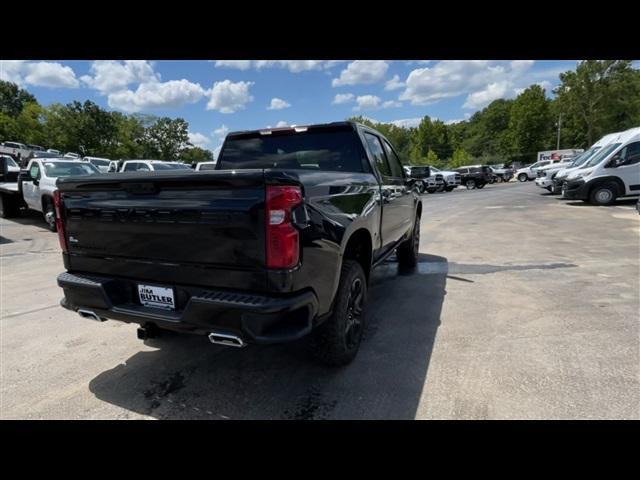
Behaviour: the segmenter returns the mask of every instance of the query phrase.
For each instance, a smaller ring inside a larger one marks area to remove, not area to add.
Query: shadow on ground
[[[612,205],[604,207],[619,206],[627,205],[630,206],[635,206],[638,201],[638,198],[624,198],[618,199]],[[576,201],[570,201],[560,198],[558,199],[566,201],[566,205],[572,206],[589,207],[595,207],[590,203],[582,200]]]
[[[444,257],[422,254],[420,262],[444,266],[426,274],[417,271],[403,273],[395,262],[387,262],[374,271],[370,283],[367,331],[357,358],[351,365],[336,370],[312,363],[306,355],[303,343],[275,346],[251,346],[244,349],[232,349],[209,344],[206,338],[174,334],[155,340],[153,345],[158,350],[138,352],[122,364],[100,374],[90,382],[89,389],[100,399],[131,411],[159,418],[212,419],[414,419],[426,377],[446,291],[447,261]]]

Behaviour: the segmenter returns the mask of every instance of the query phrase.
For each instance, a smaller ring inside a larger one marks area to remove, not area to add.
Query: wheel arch
[[[625,185],[623,181],[619,177],[615,176],[607,176],[603,177],[599,177],[589,181],[587,195],[590,196],[594,189],[604,184],[608,184],[610,183],[616,185],[617,193],[616,191],[617,196],[621,196],[625,195],[626,191]]]

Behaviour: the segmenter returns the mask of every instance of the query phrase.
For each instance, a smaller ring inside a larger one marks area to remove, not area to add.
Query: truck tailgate
[[[237,282],[247,288],[263,281],[265,260],[264,233],[264,174],[262,170],[245,170],[238,172],[225,171],[193,172],[119,173],[63,180],[58,184],[64,204],[64,216],[69,254],[68,259],[70,271],[87,271],[164,282],[233,287]],[[224,275],[226,269],[236,274]]]

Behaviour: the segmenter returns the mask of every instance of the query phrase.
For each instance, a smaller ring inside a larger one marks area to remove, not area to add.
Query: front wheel
[[[48,229],[53,232],[57,232],[55,208],[53,201],[49,199],[45,199],[44,204],[43,213],[44,219],[47,224]]]
[[[496,179],[496,183],[501,183],[503,182],[503,178],[499,176]]]
[[[610,184],[599,185],[594,188],[591,192],[589,198],[590,203],[600,206],[608,206],[614,203],[616,199],[617,195],[617,189],[614,184],[608,183]]]
[[[522,182],[526,182],[528,179],[528,175],[526,173],[522,173],[518,175],[518,181]]]
[[[447,192],[450,192],[454,190],[456,188],[454,187],[450,186],[452,187],[448,187],[444,190]]]
[[[468,190],[471,190],[476,188],[476,184],[475,180],[471,179],[470,179],[466,181],[465,185]]]
[[[348,364],[355,358],[361,342],[365,321],[365,308],[367,296],[367,280],[361,265],[353,260],[345,260],[341,272],[340,282],[335,301],[333,313],[312,335],[310,339],[310,346],[313,356],[320,362],[330,366],[340,366]]]

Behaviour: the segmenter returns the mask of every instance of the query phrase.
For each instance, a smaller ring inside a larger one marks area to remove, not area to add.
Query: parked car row
[[[599,140],[590,148],[572,159],[538,167],[536,171],[536,184],[553,194],[562,193],[563,198],[582,200],[597,205],[611,205],[617,198],[639,196],[640,192],[640,126],[624,131],[606,135]]]

